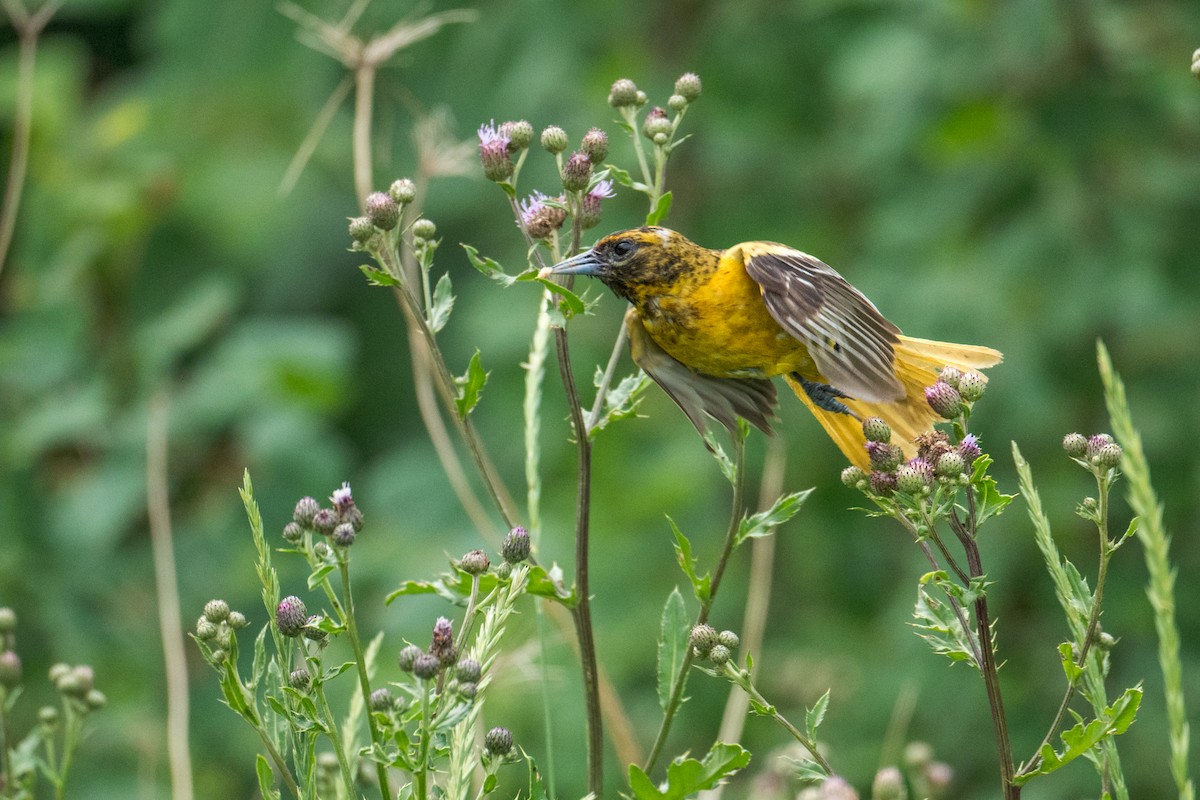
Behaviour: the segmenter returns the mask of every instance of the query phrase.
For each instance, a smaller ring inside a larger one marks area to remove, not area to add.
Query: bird
[[[712,418],[733,433],[739,416],[769,435],[778,400],[772,379],[782,377],[853,465],[870,467],[862,421],[877,416],[889,425],[906,457],[915,454],[914,440],[941,419],[925,399],[924,388],[936,382],[941,369],[978,370],[999,364],[1003,354],[989,347],[948,343],[906,336],[862,293],[820,259],[780,243],[750,240],[722,250],[701,247],[670,228],[649,226],[615,232],[600,239],[594,246],[541,271],[541,276],[582,275],[595,277],[630,304],[624,319],[633,361],[669,395],[703,436]]]

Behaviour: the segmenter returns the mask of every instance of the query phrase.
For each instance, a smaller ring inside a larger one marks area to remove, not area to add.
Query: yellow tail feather
[[[936,382],[938,370],[947,365],[966,370],[976,370],[994,366],[1002,360],[1002,354],[994,349],[980,346],[962,345],[900,336],[895,349],[895,373],[905,388],[905,397],[898,401],[887,403],[869,403],[847,398],[842,401],[858,416],[827,411],[816,406],[798,382],[790,376],[784,376],[787,382],[850,462],[865,469],[870,467],[860,420],[873,416],[883,419],[893,430],[893,443],[900,444],[907,458],[915,455],[914,440],[922,433],[929,430],[940,418],[929,406],[924,397],[924,388]]]

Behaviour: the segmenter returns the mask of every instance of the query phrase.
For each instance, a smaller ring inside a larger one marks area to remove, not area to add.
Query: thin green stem
[[[15,777],[13,773],[9,744],[11,736],[8,717],[6,710],[8,699],[8,690],[0,685],[0,786],[15,786]]]
[[[384,741],[374,716],[369,713],[371,689],[364,653],[358,633],[347,556],[341,548],[337,548],[337,554],[339,573],[341,578],[344,610],[343,619],[354,654],[363,704],[368,711],[366,717],[372,742],[375,747],[383,747]],[[375,761],[381,800],[390,800],[391,794],[386,765]]]
[[[730,520],[723,546],[712,576],[707,597],[700,600],[700,608],[694,625],[704,624],[707,620],[718,590],[727,562],[735,547],[737,534],[744,514],[744,464],[745,442],[740,432],[734,432],[733,437],[735,472]],[[687,675],[693,660],[693,649],[689,646],[673,681],[671,694],[651,750],[643,767],[643,771],[650,775],[662,753],[671,727],[681,705]]]
[[[328,703],[321,677],[321,663],[319,659],[314,657],[309,660],[309,667],[314,671],[313,688],[313,693],[316,699],[316,705],[324,720],[328,735],[335,752],[343,782],[345,786],[347,799],[354,797],[354,777],[341,738],[337,722]]]
[[[419,737],[417,767],[413,776],[416,787],[415,795],[418,800],[428,800],[429,740],[432,733],[432,721],[429,714],[430,709],[429,696],[431,688],[427,680],[422,680],[421,715],[419,729]]]
[[[651,174],[637,124],[637,113],[635,108],[628,106],[623,106],[619,110],[625,122],[629,127],[630,136],[632,140],[636,156],[642,175],[643,183],[648,187],[652,185]]]
[[[721,666],[725,676],[742,688],[759,706],[770,709],[771,717],[786,730],[806,749],[814,761],[825,771],[826,775],[833,775],[833,768],[826,758],[820,753],[816,743],[784,717],[757,689],[750,680],[748,675],[727,661]]]

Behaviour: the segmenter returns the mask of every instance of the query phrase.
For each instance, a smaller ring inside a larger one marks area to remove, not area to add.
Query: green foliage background
[[[406,601],[385,609],[380,599],[402,579],[427,575],[479,541],[444,480],[414,409],[402,317],[389,293],[366,286],[346,245],[345,218],[357,210],[350,172],[350,106],[339,112],[294,192],[278,195],[282,174],[343,69],[295,41],[293,24],[267,2],[75,0],[56,15],[38,54],[33,152],[14,250],[0,281],[0,602],[18,610],[20,648],[31,684],[24,721],[50,696],[40,677],[52,661],[91,662],[111,705],[95,718],[75,775],[77,797],[165,796],[164,689],[145,508],[146,411],[154,391],[169,391],[172,511],[185,617],[221,596],[262,624],[237,484],[248,467],[269,525],[281,528],[295,499],[351,481],[369,524],[355,548],[364,628],[385,628],[389,663],[405,636],[423,644],[441,604]],[[414,171],[410,133],[416,115],[445,106],[461,139],[490,118],[561,124],[576,138],[594,124],[618,134],[604,96],[613,79],[630,76],[661,105],[680,72],[699,72],[705,91],[685,123],[692,137],[672,162],[672,225],[709,247],[762,238],[793,244],[835,265],[909,334],[994,345],[1007,355],[974,419],[1012,490],[1008,441],[1017,439],[1039,478],[1065,552],[1086,571],[1094,569],[1094,533],[1069,511],[1090,483],[1058,450],[1062,433],[1105,428],[1093,343],[1103,337],[1127,383],[1175,539],[1186,684],[1193,710],[1200,701],[1200,621],[1196,404],[1200,390],[1200,87],[1187,70],[1200,39],[1200,8],[1191,2],[880,2],[876,0],[735,3],[479,2],[479,19],[410,48],[378,81],[376,184]],[[918,692],[909,737],[928,740],[957,771],[956,797],[998,796],[987,708],[977,676],[933,657],[906,625],[922,563],[898,530],[845,509],[860,502],[836,480],[842,458],[795,402],[785,402],[779,427],[788,449],[787,489],[818,488],[798,519],[781,530],[761,688],[786,712],[833,688],[826,735],[834,764],[858,786],[868,785],[897,695]],[[595,456],[593,593],[600,654],[647,746],[658,718],[653,665],[659,610],[677,578],[665,512],[706,552],[715,554],[728,512],[724,481],[682,415],[654,389],[640,419],[601,434]],[[477,346],[492,377],[476,419],[513,490],[521,487],[520,368],[536,311],[535,291],[497,288],[472,270],[456,243],[469,242],[515,271],[525,257],[500,191],[479,177],[436,181],[426,207],[443,240],[437,267],[451,271],[460,300],[443,338],[449,359],[462,367]],[[1066,636],[1022,509],[1014,506],[984,542],[1017,754],[1029,754],[1061,694],[1056,644]],[[1164,719],[1143,565],[1132,545],[1113,563],[1103,627],[1122,639],[1113,656],[1113,684],[1146,683],[1140,719],[1119,742],[1134,798],[1169,796]],[[217,686],[192,651],[192,746],[201,798],[251,795],[253,738],[217,700]],[[546,414],[547,532],[541,557],[570,565],[574,461],[557,380],[549,381]],[[552,640],[549,670],[558,723],[555,750],[560,792],[582,794],[582,717],[577,671],[565,644]],[[515,647],[486,715],[544,759],[534,650]],[[706,751],[720,717],[725,687],[697,674],[671,750]],[[584,377],[607,356],[622,308],[606,295],[597,314],[572,325],[576,371]],[[0,33],[0,145],[9,153],[17,49],[10,29]],[[1027,791],[1029,798],[1082,796],[1096,783],[1082,763]],[[752,773],[767,770],[782,736],[765,721],[747,722]],[[747,562],[734,564],[714,622],[738,627]],[[611,200],[597,234],[640,222],[640,197]],[[379,0],[359,29],[384,28],[413,8]],[[345,4],[308,0],[310,11],[335,19]],[[754,434],[748,461],[761,464],[764,441]]]

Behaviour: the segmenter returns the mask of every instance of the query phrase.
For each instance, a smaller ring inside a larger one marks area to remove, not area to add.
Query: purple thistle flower
[[[977,437],[973,434],[966,434],[959,444],[958,451],[967,465],[970,465],[976,458],[982,454],[982,450],[978,444]]]
[[[333,505],[335,510],[341,513],[354,505],[351,488],[348,482],[343,482],[342,486],[333,492],[330,499]]]
[[[545,239],[554,231],[560,228],[565,220],[566,213],[559,203],[559,198],[551,198],[540,191],[536,191],[524,200],[518,202],[518,207],[520,214],[520,224],[533,239]],[[557,201],[554,203],[546,202],[551,200]]]
[[[513,164],[509,157],[510,138],[504,131],[502,126],[496,126],[494,120],[488,124],[481,125],[477,132],[480,142],[480,157],[485,177],[494,182],[501,182],[507,180],[513,174]]]

